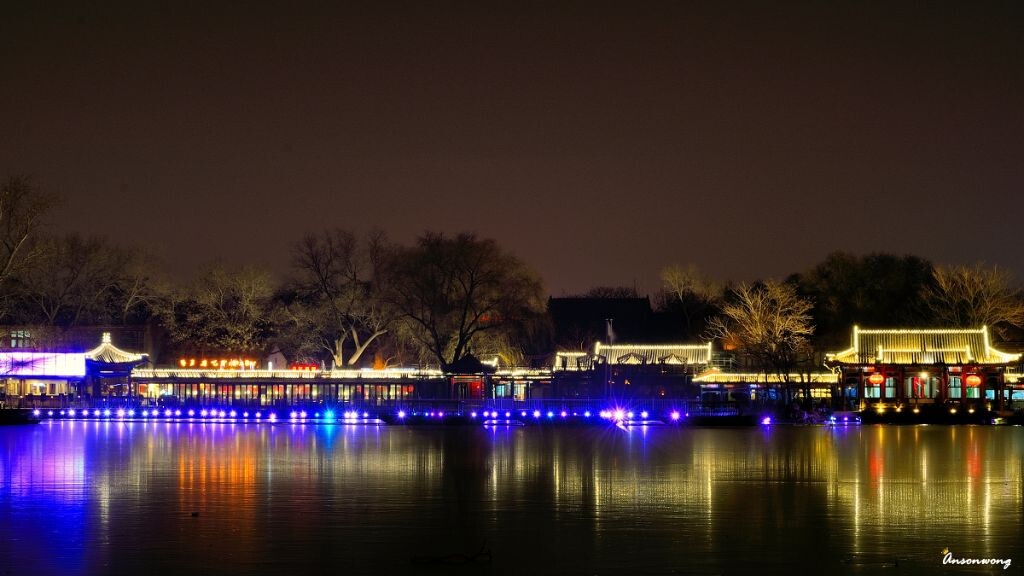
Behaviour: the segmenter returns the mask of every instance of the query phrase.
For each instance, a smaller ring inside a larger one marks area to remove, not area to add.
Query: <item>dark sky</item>
[[[693,262],[715,276],[739,279],[780,276],[806,268],[833,250],[915,253],[945,263],[984,261],[1024,274],[1024,253],[1019,245],[1024,174],[1024,19],[1013,3],[855,2],[758,3],[514,2],[505,7],[429,2],[386,4],[211,2],[54,3],[7,1],[0,9],[0,173],[26,173],[67,200],[57,219],[63,227],[157,249],[177,272],[217,259],[285,268],[289,243],[308,231],[337,226],[364,230],[376,224],[404,243],[425,230],[471,230],[495,239],[538,269],[554,295],[600,285],[632,285],[653,291],[662,265]]]

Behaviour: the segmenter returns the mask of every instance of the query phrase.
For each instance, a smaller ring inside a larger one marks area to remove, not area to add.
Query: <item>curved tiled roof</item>
[[[598,343],[595,347],[595,356],[601,357],[611,364],[635,363],[656,364],[662,363],[677,364],[709,364],[711,357],[711,344],[692,345],[682,344],[653,345],[647,344],[623,344],[609,345]]]
[[[1004,364],[1018,360],[1020,355],[1001,352],[991,346],[987,326],[976,329],[861,329],[855,326],[853,333],[853,345],[847,349],[827,356],[829,362],[837,364],[875,364]]]
[[[86,353],[86,359],[96,362],[108,364],[136,364],[145,361],[147,356],[144,354],[137,354],[128,352],[120,349],[113,345],[111,341],[110,333],[103,333],[101,345]]]
[[[665,344],[661,345],[643,344],[622,344],[610,345],[597,343],[593,354],[585,352],[556,352],[554,371],[567,371],[590,370],[596,362],[607,362],[611,364],[631,364],[707,365],[711,362],[711,343],[694,345],[686,344]]]

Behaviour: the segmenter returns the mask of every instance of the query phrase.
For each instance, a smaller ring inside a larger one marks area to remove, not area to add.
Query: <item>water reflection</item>
[[[542,573],[672,572],[739,573],[754,569],[803,569],[811,565],[842,573],[870,573],[899,562],[901,573],[928,572],[940,566],[940,551],[947,546],[961,557],[1014,557],[1014,567],[1024,565],[1022,517],[1024,429],[1005,427],[902,427],[698,429],[536,428],[431,428],[226,424],[80,422],[62,421],[31,427],[0,427],[0,564],[35,573],[272,572],[327,566],[351,571],[513,573],[528,569]],[[483,547],[492,550],[493,562],[452,567]]]

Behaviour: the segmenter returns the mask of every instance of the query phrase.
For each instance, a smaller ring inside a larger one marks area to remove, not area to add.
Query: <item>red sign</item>
[[[981,377],[976,374],[969,374],[965,380],[966,384],[970,387],[978,387],[981,383]]]
[[[871,384],[876,386],[881,385],[885,381],[885,377],[881,374],[877,373],[873,373],[868,379]]]

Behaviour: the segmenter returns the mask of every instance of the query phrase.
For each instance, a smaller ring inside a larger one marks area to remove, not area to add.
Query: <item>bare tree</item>
[[[126,252],[100,238],[84,238],[73,234],[65,236],[44,238],[37,243],[36,265],[22,268],[17,276],[17,292],[23,300],[33,305],[35,313],[24,310],[28,314],[18,320],[52,325],[72,326],[84,323],[106,323],[109,319],[109,298],[117,286],[128,257]]]
[[[32,241],[41,229],[45,217],[57,203],[56,196],[41,191],[27,176],[10,176],[0,187],[0,308],[0,312],[5,312],[7,303],[11,295],[8,284],[13,276],[32,264],[42,253]]]
[[[156,301],[169,290],[168,281],[162,273],[155,257],[150,254],[132,250],[124,250],[124,264],[121,268],[113,294],[111,316],[122,324],[143,321],[151,316]]]
[[[685,331],[688,336],[701,332],[700,327],[720,306],[725,285],[706,276],[693,263],[685,267],[675,265],[664,268],[661,272],[665,299],[662,306],[667,309],[678,309],[683,318]]]
[[[24,176],[10,176],[0,189],[0,282],[4,281],[32,258],[29,241],[39,230],[45,217],[56,204],[57,199],[54,195],[42,192],[30,179]]]
[[[742,284],[734,290],[722,307],[722,314],[712,319],[709,324],[708,335],[722,340],[755,359],[766,373],[774,372],[783,381],[788,383],[790,375],[809,354],[809,340],[814,330],[811,320],[812,301],[798,295],[792,285],[771,280],[755,285]]]
[[[465,233],[449,238],[439,234],[428,233],[419,239],[417,245],[401,255],[391,297],[403,317],[408,331],[426,354],[435,359],[445,369],[466,357],[474,345],[485,345],[484,339],[495,337],[486,347],[497,352],[508,347],[497,340],[497,334],[541,309],[541,285],[537,275],[518,259],[502,250],[493,240],[479,240],[474,235]]]
[[[382,296],[382,286],[388,282],[393,250],[382,232],[375,230],[362,239],[348,231],[336,229],[317,235],[307,235],[293,246],[293,276],[285,308],[294,346],[301,353],[327,352],[336,366],[356,365],[370,346],[379,338],[388,333],[394,320],[393,309]]]
[[[189,289],[171,291],[155,305],[162,323],[176,343],[197,351],[211,351],[220,353],[251,354],[263,351],[274,325],[272,296],[274,289],[270,276],[266,272],[250,267],[234,270],[215,265],[199,278]]]
[[[984,325],[993,326],[1001,335],[1007,324],[1018,327],[1024,326],[1024,296],[1010,273],[995,266],[989,267],[979,263],[972,266],[935,266],[933,276],[934,282],[926,291],[926,300],[937,322],[946,326],[973,327]]]

